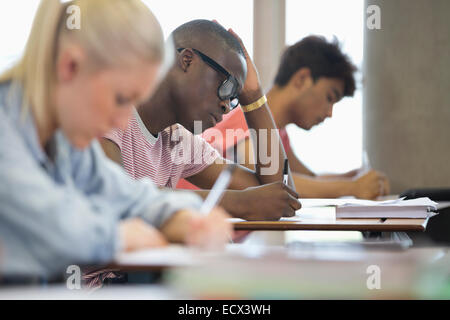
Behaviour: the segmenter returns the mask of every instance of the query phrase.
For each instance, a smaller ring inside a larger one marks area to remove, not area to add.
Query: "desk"
[[[296,231],[255,231],[241,244],[229,244],[224,252],[202,252],[177,245],[162,249],[155,249],[119,255],[114,265],[125,271],[164,271],[164,282],[170,288],[194,298],[271,299],[275,298],[286,299],[316,298],[321,299],[355,299],[378,298],[386,299],[397,298],[450,298],[450,267],[450,251],[448,247],[414,248],[406,250],[385,250],[378,248],[371,250],[357,246],[326,246],[314,245],[301,247],[290,246],[285,235]],[[373,265],[381,269],[381,290],[372,290],[367,288],[367,280],[370,275],[368,267]]]
[[[404,251],[364,250],[341,248],[318,248],[314,247],[290,250],[273,247],[260,250],[256,248],[246,256],[224,257],[197,266],[170,269],[167,278],[170,286],[195,297],[212,298],[216,297],[236,299],[390,299],[450,298],[449,264],[450,256],[448,248],[414,248]],[[377,281],[372,282],[376,271],[379,276],[379,287],[370,287],[377,286]]]
[[[178,294],[161,285],[108,286],[98,290],[85,289],[77,290],[69,290],[65,284],[53,285],[42,286],[23,286],[0,288],[0,300],[159,300],[182,299],[189,299],[189,296]]]
[[[107,268],[115,269],[119,269],[122,271],[136,272],[145,271],[151,272],[164,270],[168,268],[175,267],[194,266],[202,263],[205,258],[221,253],[202,252],[182,245],[169,245],[169,246],[162,248],[139,250],[127,253],[119,253],[112,264],[108,265]]]
[[[286,219],[274,222],[260,221],[255,222],[234,220],[235,228],[239,230],[268,230],[251,232],[250,236],[241,244],[229,244],[224,252],[202,252],[180,246],[171,246],[165,249],[156,249],[119,255],[113,266],[125,271],[163,271],[165,283],[177,292],[183,292],[194,298],[271,299],[366,299],[378,298],[387,299],[398,298],[402,299],[415,298],[450,298],[450,267],[450,252],[447,247],[413,248],[406,250],[391,249],[380,247],[370,249],[355,243],[341,243],[334,246],[332,242],[324,243],[313,242],[297,244],[287,241],[288,233],[307,232],[314,232],[331,233],[335,232],[380,231],[425,230],[427,220],[419,219],[389,219],[383,222],[378,219],[335,219],[333,211],[323,209],[304,212],[297,217],[297,221]],[[372,290],[367,287],[370,266],[380,267],[381,273],[381,290]]]
[[[335,219],[335,209],[331,207],[317,207],[315,208],[303,208],[297,212],[296,216],[292,218],[283,218],[279,221],[245,221],[241,219],[231,219],[235,230],[332,230],[355,231],[390,232],[403,231],[425,231],[428,221],[428,219],[361,219]]]
[[[308,220],[307,219],[300,221],[239,221],[233,222],[234,228],[236,230],[330,230],[353,231],[393,232],[396,231],[425,231],[428,219],[387,219],[383,221],[380,219],[335,219],[334,221],[320,220]]]

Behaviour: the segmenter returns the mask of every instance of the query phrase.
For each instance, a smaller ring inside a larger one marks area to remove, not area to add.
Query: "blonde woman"
[[[133,181],[116,165],[106,159],[96,140],[112,128],[125,126],[134,106],[147,99],[156,85],[156,79],[163,57],[163,36],[158,22],[144,4],[136,0],[82,0],[63,3],[57,0],[45,0],[40,3],[23,56],[18,63],[0,77],[0,242],[3,246],[0,273],[8,279],[32,276],[45,277],[59,275],[68,265],[99,263],[111,260],[118,251],[165,245],[168,241],[183,242],[196,245],[223,245],[232,229],[224,218],[228,216],[220,209],[215,209],[213,214],[205,218],[195,211],[201,204],[201,199],[190,193],[159,191],[148,181]],[[67,22],[69,6],[74,6],[80,14],[80,28],[70,28]]]

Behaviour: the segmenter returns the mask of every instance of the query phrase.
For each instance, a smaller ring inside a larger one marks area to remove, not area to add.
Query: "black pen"
[[[289,163],[287,157],[284,162],[283,177],[283,183],[286,185],[288,185],[288,179]]]

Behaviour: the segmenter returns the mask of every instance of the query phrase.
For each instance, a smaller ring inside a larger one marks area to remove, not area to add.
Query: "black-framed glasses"
[[[222,73],[226,76],[226,80],[222,82],[219,86],[217,91],[217,95],[220,100],[224,101],[229,100],[230,102],[230,108],[233,109],[239,104],[238,96],[239,86],[237,79],[233,76],[225,69],[212,59],[198,50],[193,48],[192,49],[195,53],[200,56],[201,59],[212,68],[218,72]],[[177,51],[180,52],[186,48],[178,48]]]

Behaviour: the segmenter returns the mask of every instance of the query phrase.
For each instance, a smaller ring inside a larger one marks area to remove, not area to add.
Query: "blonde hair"
[[[56,73],[56,63],[59,45],[64,41],[74,41],[86,51],[90,64],[96,68],[105,68],[125,64],[136,59],[152,62],[158,62],[162,60],[164,55],[164,40],[160,25],[149,9],[139,0],[76,0],[63,3],[59,0],[42,0],[35,16],[30,34],[23,55],[17,64],[0,76],[0,83],[10,81],[15,85],[19,85],[23,92],[23,109],[31,106],[36,122],[43,125],[48,121],[46,113],[47,107],[51,102],[51,94],[55,85]],[[73,5],[78,6],[80,14],[80,29],[69,28],[66,21],[69,16],[68,8]]]

